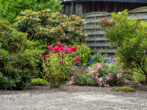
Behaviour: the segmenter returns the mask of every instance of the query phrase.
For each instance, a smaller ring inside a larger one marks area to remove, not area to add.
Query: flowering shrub
[[[27,32],[28,34],[28,38],[34,40],[38,40],[43,44],[48,45],[46,44],[51,44],[54,42],[60,42],[68,44],[72,44],[74,42],[83,42],[86,36],[83,32],[82,34],[82,27],[84,20],[77,16],[73,15],[69,17],[66,16],[57,12],[58,13],[52,13],[48,10],[45,10],[36,12],[29,10],[27,10],[22,13],[22,16],[19,16],[16,24],[15,24],[18,30],[22,32]]]
[[[133,70],[129,72],[131,72],[132,74],[135,69],[135,68],[146,76],[146,84],[147,82],[147,61],[146,51],[147,49],[147,41],[146,37],[147,29],[147,23],[140,20],[141,19],[133,20],[128,18],[128,13],[126,10],[121,13],[112,13],[112,21],[102,20],[100,23],[105,30],[105,37],[107,37],[110,41],[110,42],[113,46],[116,45],[118,46],[117,54],[120,58],[120,62],[124,64],[123,68],[127,70]]]
[[[74,77],[73,79],[75,80],[71,80],[72,84],[80,85],[97,86],[102,86],[107,87],[126,84],[128,83],[124,81],[128,81],[129,83],[129,80],[126,80],[126,75],[125,75],[123,70],[122,70],[121,66],[118,66],[117,62],[113,62],[115,63],[113,65],[108,63],[105,63],[104,60],[100,63],[98,63],[91,65],[93,66],[87,67],[80,66],[78,67],[74,67],[72,70],[74,71],[72,72]]]
[[[78,56],[77,56],[74,58],[72,57],[76,51],[77,47],[73,46],[74,47],[69,48],[69,46],[65,45],[63,48],[62,43],[57,43],[57,44],[54,48],[50,45],[48,46],[49,52],[49,54],[45,55],[40,55],[41,59],[42,57],[43,62],[43,66],[45,74],[45,77],[48,82],[49,82],[51,87],[57,87],[61,84],[63,83],[68,79],[69,79],[71,73],[71,69],[70,68],[75,64],[73,63],[78,63],[80,61],[80,57]]]
[[[115,85],[119,85],[124,83],[124,78],[123,71],[117,66],[115,64],[113,65],[105,63],[96,63],[98,64],[94,64],[89,71],[89,73],[90,71],[92,76],[98,84],[99,86],[103,86],[107,87]]]

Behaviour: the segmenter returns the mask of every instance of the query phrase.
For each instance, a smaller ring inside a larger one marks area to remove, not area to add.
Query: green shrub
[[[6,21],[0,21],[0,61],[0,83],[0,89],[23,89],[26,87],[27,83],[29,83],[32,76],[38,72],[38,71],[36,68],[36,63],[38,60],[36,56],[40,56],[38,55],[42,52],[35,48],[38,44],[32,41],[27,40],[27,34],[22,33],[18,32]]]
[[[47,81],[43,79],[39,78],[35,78],[37,79],[32,79],[31,81],[31,85],[34,86],[48,86],[49,85]]]
[[[22,16],[19,16],[16,24],[15,24],[17,28],[19,31],[28,33],[28,38],[31,40],[39,41],[41,44],[46,46],[50,44],[57,43],[58,41],[67,44],[72,44],[75,42],[79,43],[80,42],[84,41],[84,37],[86,37],[87,36],[83,33],[82,32],[82,28],[83,22],[84,20],[77,16],[73,15],[69,17],[68,17],[57,12],[58,13],[52,13],[48,10],[45,10],[36,12],[29,10],[27,10],[20,15]]]
[[[120,87],[114,87],[111,89],[115,91],[128,92],[134,92],[135,91],[134,88],[132,88],[127,86],[124,86]]]
[[[89,47],[84,44],[80,45],[77,45],[77,50],[75,54],[75,55],[80,57],[79,65],[80,64],[84,66],[87,66],[88,61],[91,55],[91,52]]]
[[[147,78],[146,60],[147,59],[146,54],[143,50],[147,50],[146,43],[147,41],[146,36],[147,28],[147,23],[144,22],[139,19],[135,20],[130,19],[129,20],[127,11],[126,10],[121,13],[112,13],[112,21],[102,20],[100,24],[102,25],[105,30],[105,37],[107,37],[112,45],[117,45],[118,47],[117,54],[119,58],[120,56],[120,62],[124,64],[124,66],[123,68],[132,72],[136,68],[142,72]],[[146,82],[147,84],[147,79]]]
[[[88,68],[82,67],[74,67],[73,70],[74,81],[73,81],[75,85],[84,85],[93,86],[97,86],[98,85],[94,78],[93,79],[92,74],[87,73],[86,70]]]
[[[32,9],[34,11],[38,11],[46,9],[48,9],[52,12],[56,12],[61,10],[62,6],[60,1],[59,3],[59,0],[14,0],[16,1],[12,0],[0,0],[0,12],[1,10],[0,17],[3,19],[8,19],[10,23],[14,22],[17,16],[20,15],[20,12],[25,10],[28,9]]]

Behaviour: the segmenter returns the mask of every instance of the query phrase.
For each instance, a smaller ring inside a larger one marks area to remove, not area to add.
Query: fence
[[[101,52],[99,53],[108,54],[114,54],[114,53],[116,49],[116,47],[112,47],[109,45],[109,41],[108,39],[104,37],[104,31],[102,30],[101,29],[100,25],[98,24],[100,19],[106,19],[110,20],[111,18],[111,14],[107,12],[96,12],[94,13],[90,13],[84,16],[85,22],[84,29],[84,33],[88,34],[88,36],[85,41],[86,45],[90,47],[91,48],[91,52],[94,53]],[[140,19],[144,21],[146,21],[147,19],[147,7],[143,7],[139,8],[129,11],[129,18],[132,19]]]

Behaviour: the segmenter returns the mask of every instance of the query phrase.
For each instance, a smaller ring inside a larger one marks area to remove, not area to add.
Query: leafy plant
[[[22,33],[18,32],[13,28],[12,27],[9,22],[5,21],[0,21],[0,61],[0,89],[24,89],[30,81],[31,77],[38,72],[37,66],[37,62],[39,59],[40,58],[36,59],[36,55],[37,56],[42,52],[35,48],[38,44],[39,43],[27,40],[27,34]]]
[[[89,47],[84,44],[80,45],[77,45],[77,50],[75,54],[75,55],[80,57],[81,58],[79,62],[79,64],[84,65],[82,66],[87,66],[88,61],[91,55],[91,52]]]
[[[34,86],[48,86],[49,85],[47,81],[43,79],[39,78],[35,78],[37,79],[32,79],[31,81],[31,85]]]
[[[121,13],[117,14],[118,13],[112,13],[112,21],[102,20],[101,23],[100,23],[105,30],[105,37],[107,37],[112,45],[117,45],[118,47],[117,54],[120,58],[120,63],[121,61],[124,65],[124,69],[128,70],[132,72],[137,68],[141,72],[147,77],[146,60],[147,59],[146,54],[146,49],[147,51],[146,44],[146,40],[147,42],[146,36],[147,28],[147,23],[144,22],[139,19],[136,20],[132,20],[128,18],[128,14],[127,10],[126,10]],[[146,79],[146,84],[147,82],[147,78]]]

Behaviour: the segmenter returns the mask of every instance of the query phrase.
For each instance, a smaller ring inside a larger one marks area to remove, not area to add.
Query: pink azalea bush
[[[53,45],[49,45],[48,47],[49,51],[49,53],[45,55],[40,55],[41,60],[42,58],[44,73],[45,71],[45,78],[50,84],[50,86],[55,87],[56,87],[63,83],[67,80],[68,80],[71,73],[71,71],[70,67],[71,67],[75,64],[76,64],[80,61],[80,57],[79,56],[73,57],[76,51],[77,47],[75,46],[74,46],[70,48],[69,47],[68,45],[63,46],[62,43],[56,43],[58,44],[54,47],[51,46]]]

